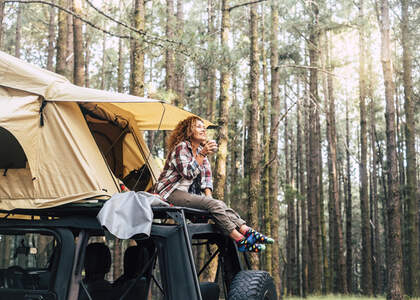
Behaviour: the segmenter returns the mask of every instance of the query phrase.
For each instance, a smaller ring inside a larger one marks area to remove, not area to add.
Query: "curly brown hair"
[[[181,142],[186,140],[191,141],[191,138],[193,134],[193,128],[196,124],[197,120],[202,122],[204,121],[200,118],[196,116],[191,116],[181,121],[177,124],[175,128],[167,139],[167,142],[168,158],[175,147],[175,146]]]

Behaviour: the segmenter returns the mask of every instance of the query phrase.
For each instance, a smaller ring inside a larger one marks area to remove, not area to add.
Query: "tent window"
[[[26,168],[27,157],[24,152],[22,147],[18,141],[9,131],[2,127],[0,127],[0,169],[15,169]]]

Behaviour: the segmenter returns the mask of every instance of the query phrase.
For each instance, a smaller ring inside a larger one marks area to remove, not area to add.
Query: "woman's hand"
[[[205,155],[203,156],[211,155],[217,152],[218,148],[218,146],[215,140],[210,140],[205,144],[200,152],[200,154]]]

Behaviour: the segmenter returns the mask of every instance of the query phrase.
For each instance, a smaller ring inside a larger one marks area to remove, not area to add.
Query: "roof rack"
[[[0,214],[3,214],[2,218],[7,219],[12,218],[16,215],[20,215],[32,217],[38,217],[42,219],[69,217],[79,216],[92,217],[96,217],[102,207],[103,203],[100,202],[96,203],[82,203],[84,204],[76,203],[68,204],[55,207],[40,209],[15,209],[10,211],[0,210]],[[167,213],[183,211],[185,218],[193,222],[207,222],[211,217],[210,213],[206,210],[202,210],[183,207],[169,206],[154,206],[152,208],[154,215],[154,219],[166,219],[170,216]]]

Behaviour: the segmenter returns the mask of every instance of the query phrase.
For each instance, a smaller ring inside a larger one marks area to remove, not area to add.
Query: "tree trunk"
[[[133,42],[133,46],[132,53],[133,57],[132,76],[130,91],[133,95],[140,96],[144,96],[144,52],[143,50],[144,44],[141,38],[137,34]],[[145,9],[144,0],[135,0],[134,5],[134,27],[138,30],[145,31]]]
[[[20,58],[21,52],[21,37],[22,17],[22,6],[19,2],[17,5],[16,21],[15,38],[15,57]]]
[[[226,179],[226,165],[227,153],[229,117],[228,119],[230,98],[229,90],[231,83],[231,72],[227,66],[229,63],[227,54],[222,57],[226,60],[221,66],[219,109],[219,133],[217,141],[219,148],[217,153],[214,177],[215,184],[214,185],[214,197],[218,199],[224,199],[224,190]],[[229,42],[230,23],[229,0],[223,0],[222,5],[221,39],[221,46],[225,51],[229,51],[228,41]]]
[[[352,201],[351,178],[350,151],[350,134],[349,115],[348,100],[346,100],[346,174],[347,172],[346,181],[346,209],[345,207],[346,215],[346,273],[347,285],[349,293],[353,293],[353,254],[352,231]]]
[[[273,251],[272,256],[272,273],[277,291],[277,295],[280,295],[281,287],[279,257],[279,205],[277,197],[278,195],[278,166],[277,151],[278,153],[279,123],[280,102],[279,95],[279,67],[278,52],[279,20],[278,3],[275,1],[271,1],[271,33],[270,42],[271,52],[270,56],[271,76],[271,98],[272,104],[270,126],[270,155],[269,176],[269,187],[271,214],[270,222],[272,226],[271,230],[273,239],[276,241],[272,246]]]
[[[332,217],[334,230],[333,235],[333,243],[329,245],[333,248],[334,271],[335,275],[333,292],[337,293],[338,292],[343,294],[348,293],[346,275],[345,265],[344,248],[341,211],[340,207],[339,194],[338,161],[337,163],[337,140],[335,114],[335,100],[333,88],[333,82],[331,74],[333,72],[329,56],[330,47],[329,46],[328,36],[325,36],[326,40],[326,60],[328,67],[327,81],[328,91],[328,99],[327,128],[328,152],[329,184],[331,205],[333,214],[330,218]]]
[[[74,49],[74,84],[76,85],[83,86],[85,82],[84,75],[84,62],[83,39],[83,34],[82,21],[74,17],[73,19]],[[78,15],[82,15],[82,5],[81,0],[73,0],[73,9],[74,13]]]
[[[269,191],[269,139],[269,93],[267,63],[267,55],[265,45],[265,33],[264,14],[261,14],[261,59],[262,63],[263,93],[263,105],[261,113],[262,114],[263,150],[262,148],[263,156],[262,186],[261,190],[263,197],[263,201],[264,207],[263,211],[264,227],[264,231],[267,236],[271,236],[270,212],[271,210],[270,206]],[[271,263],[272,255],[272,247],[267,247],[264,259],[264,269],[270,273],[272,272],[272,267]],[[261,8],[264,8],[263,4]]]
[[[377,183],[378,185],[378,161],[377,152],[375,147],[376,143],[375,130],[376,124],[374,94],[372,83],[372,79],[368,79],[368,92],[370,103],[369,131],[371,151],[371,159],[372,163],[371,170],[371,179],[372,183],[371,196],[371,201],[373,209],[371,210],[374,227],[373,233],[374,233],[372,250],[373,260],[373,269],[375,282],[374,283],[375,291],[374,289],[375,295],[383,294],[383,280],[382,275],[383,257],[380,240],[380,232],[379,211],[379,200]],[[372,67],[372,60],[369,52],[368,59],[368,74],[373,74]]]
[[[58,33],[56,45],[56,67],[55,72],[61,75],[66,76],[66,64],[67,42],[67,16],[65,12],[59,9],[58,14]],[[60,6],[66,6],[67,0],[60,0],[59,3]]]
[[[117,90],[120,94],[121,93],[124,91],[124,66],[123,55],[124,57],[123,50],[123,40],[120,38],[118,41],[118,60],[117,79]],[[149,147],[150,151],[151,150],[153,149]]]
[[[359,168],[359,174],[361,183],[360,190],[361,220],[362,244],[362,275],[361,279],[362,287],[362,293],[369,296],[373,294],[372,275],[372,263],[370,217],[369,208],[368,187],[367,164],[367,137],[366,114],[366,106],[365,102],[366,98],[366,78],[365,57],[366,53],[365,40],[365,30],[363,24],[359,29],[359,82],[359,91],[360,123],[360,147],[361,154]],[[359,17],[362,22],[364,19],[364,2],[361,0],[359,3]]]
[[[211,64],[208,71],[207,90],[207,101],[206,116],[209,120],[213,121],[215,118],[216,91],[216,69],[213,64]],[[215,46],[215,33],[216,29],[215,22],[216,17],[215,12],[215,0],[208,0],[208,25],[209,45],[209,49],[213,49]]]
[[[0,51],[3,47],[3,33],[4,35],[3,28],[3,23],[4,13],[5,5],[4,0],[0,0]]]
[[[53,66],[54,48],[55,28],[55,21],[56,11],[55,7],[51,6],[50,5],[49,10],[50,16],[48,30],[48,47],[47,66],[47,70],[52,71],[53,71]]]
[[[250,33],[251,37],[250,60],[250,89],[251,109],[251,113],[249,135],[250,154],[249,175],[248,203],[249,213],[249,226],[256,228],[258,225],[258,206],[260,190],[260,154],[258,134],[259,116],[259,91],[258,87],[259,81],[259,58],[258,35],[258,27],[257,4],[252,4],[250,8]],[[251,261],[253,268],[258,268],[259,259],[257,255],[251,255]]]
[[[185,59],[183,54],[177,53],[176,58],[176,92],[175,105],[181,108],[185,106],[185,101],[184,97],[185,91]],[[177,0],[177,10],[176,14],[177,24],[177,35],[179,40],[182,40],[182,34],[184,30],[184,19],[183,4],[183,0]]]
[[[85,87],[90,87],[90,67],[89,69],[90,63],[90,57],[91,59],[90,51],[90,47],[91,37],[87,34],[86,33],[86,38],[84,44],[85,62],[84,60],[85,83]],[[88,28],[85,29],[88,30]]]
[[[74,43],[73,22],[73,16],[70,14],[66,14],[65,16],[67,19],[66,25],[67,25],[66,47],[65,61],[66,71],[67,77],[71,80],[73,80],[74,76],[73,77],[74,61]],[[70,10],[72,10],[73,2],[73,0],[67,0],[66,4],[65,2],[65,7]]]
[[[398,173],[398,163],[396,149],[395,124],[395,106],[393,94],[393,88],[390,47],[390,36],[389,32],[390,28],[389,11],[389,7],[388,0],[380,0],[380,11],[381,47],[381,58],[383,71],[385,91],[386,109],[385,118],[386,116],[387,160],[388,184],[388,197],[387,201],[388,223],[388,251],[389,255],[388,260],[388,288],[387,299],[398,300],[403,298],[404,290],[403,292],[402,272],[403,274],[402,261],[401,222],[401,202],[399,190]]]
[[[409,18],[409,5],[410,1],[406,0],[401,0],[402,17],[401,24],[402,43],[403,53],[403,70],[404,100],[405,116],[406,120],[405,124],[406,154],[406,170],[407,186],[406,190],[407,194],[406,200],[407,214],[407,228],[406,232],[408,261],[408,280],[407,284],[409,288],[406,292],[413,297],[420,297],[420,276],[419,253],[418,211],[417,190],[418,184],[416,170],[417,164],[416,160],[415,139],[416,134],[415,130],[414,105],[412,81],[412,53],[410,45]]]
[[[170,102],[173,102],[174,95],[175,89],[175,69],[174,54],[174,50],[169,47],[166,50],[166,73],[165,82],[167,91],[170,95]],[[166,8],[167,17],[166,26],[166,37],[172,41],[174,37],[174,28],[175,24],[174,11],[174,0],[166,0],[167,7]],[[136,0],[139,1],[144,1],[142,0]]]
[[[303,150],[304,143],[302,140],[301,115],[302,117],[301,108],[301,100],[306,98],[298,99],[297,106],[297,135],[296,139],[297,147],[297,156],[299,172],[299,193],[301,216],[301,251],[302,255],[301,262],[301,269],[298,271],[301,273],[302,291],[302,296],[305,297],[308,289],[308,259],[309,255],[308,251],[306,214],[307,212],[305,192],[304,160],[303,156],[304,148]]]
[[[308,183],[308,212],[309,228],[308,233],[309,251],[311,254],[309,258],[309,292],[315,294],[319,294],[321,290],[322,277],[321,272],[321,264],[320,260],[321,254],[319,246],[320,221],[319,217],[320,191],[320,160],[319,156],[320,150],[320,135],[318,123],[319,117],[318,80],[317,66],[318,64],[318,42],[319,38],[318,27],[318,9],[317,0],[310,4],[313,14],[313,18],[310,30],[310,35],[308,45],[311,70],[310,68],[309,91],[310,95],[309,114],[310,121],[309,126],[309,167],[308,171],[310,175]]]
[[[102,57],[101,68],[100,85],[100,89],[104,90],[105,89],[106,75],[106,36],[107,35],[103,34],[102,41]]]

